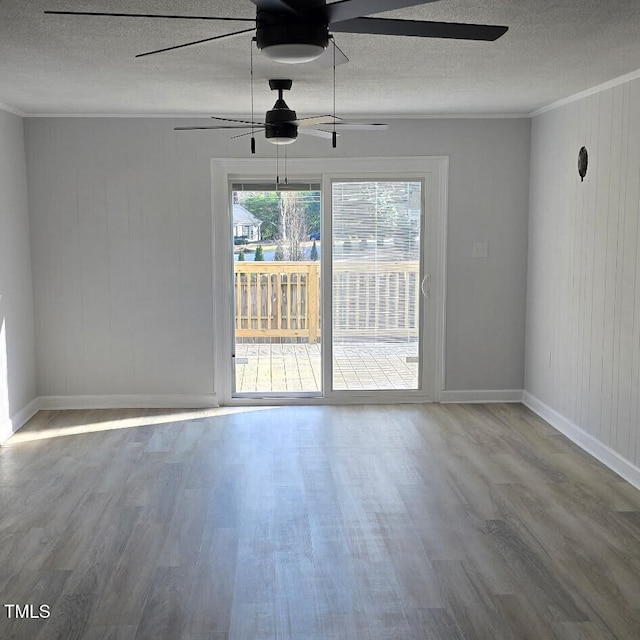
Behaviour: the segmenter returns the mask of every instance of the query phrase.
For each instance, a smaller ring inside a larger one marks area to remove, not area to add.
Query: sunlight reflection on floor
[[[174,423],[205,418],[212,418],[241,413],[273,409],[278,407],[268,406],[252,407],[225,407],[201,409],[102,409],[90,411],[82,410],[47,410],[38,412],[21,430],[17,432],[1,446],[11,447],[26,443],[49,439],[104,431]]]

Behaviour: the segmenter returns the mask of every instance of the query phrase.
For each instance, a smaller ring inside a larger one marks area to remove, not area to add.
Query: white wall
[[[208,394],[213,392],[212,262],[209,157],[203,148],[181,146],[169,123],[155,120],[47,119],[27,121],[27,147],[36,319],[38,392],[40,396],[187,394]]]
[[[0,442],[16,428],[20,426],[29,410],[28,406],[35,397],[35,372],[33,302],[30,255],[25,154],[24,146],[23,123],[21,118],[0,110]]]
[[[248,141],[230,139],[229,132],[172,132],[176,121],[160,119],[50,119],[29,119],[26,124],[36,317],[38,389],[40,395],[213,393],[213,358],[216,337],[212,319],[212,269],[216,261],[211,251],[210,158],[215,157],[248,157]],[[295,157],[446,155],[450,156],[446,354],[446,389],[521,389],[523,384],[526,253],[530,121],[526,119],[490,120],[417,120],[393,122],[387,133],[342,135],[336,152],[322,139],[300,139],[289,151],[288,173],[295,173]],[[484,260],[470,257],[473,241],[489,242],[489,257]],[[258,140],[258,153],[272,158],[273,146]]]
[[[587,448],[613,466],[624,469],[624,461],[640,466],[640,255],[639,247],[640,179],[640,80],[633,80],[533,118],[532,141],[525,388],[530,400]],[[582,184],[577,172],[578,150],[584,145],[589,151],[589,170]]]

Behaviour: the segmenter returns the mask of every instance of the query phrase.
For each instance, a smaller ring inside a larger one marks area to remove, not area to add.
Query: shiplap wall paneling
[[[529,259],[525,387],[531,394],[632,463],[638,465],[640,369],[640,201],[640,81],[635,80],[588,97],[535,118],[533,124],[529,243]],[[589,150],[589,170],[583,183],[577,175],[577,152],[583,144]]]
[[[626,198],[624,224],[624,242],[622,246],[622,297],[621,302],[620,333],[619,402],[618,420],[622,423],[622,428],[616,433],[615,448],[635,451],[637,439],[638,425],[631,412],[633,396],[637,396],[640,389],[640,379],[633,375],[633,359],[640,348],[637,339],[634,343],[635,325],[640,323],[640,316],[634,315],[636,298],[640,295],[640,282],[636,277],[639,255],[638,251],[640,203],[640,161],[638,150],[640,143],[640,83],[635,83],[629,87],[631,93],[629,103],[635,105],[627,110],[628,120],[626,179]]]
[[[617,354],[615,322],[620,313],[620,297],[617,285],[617,270],[620,222],[621,218],[621,200],[622,170],[627,164],[627,145],[623,136],[626,132],[628,125],[629,106],[628,101],[628,86],[615,87],[613,94],[611,140],[609,159],[609,206],[606,217],[605,248],[606,253],[603,303],[602,380],[602,399],[599,413],[593,415],[598,421],[598,427],[593,434],[604,442],[611,442],[612,413],[616,405],[613,398],[614,382],[614,358]]]

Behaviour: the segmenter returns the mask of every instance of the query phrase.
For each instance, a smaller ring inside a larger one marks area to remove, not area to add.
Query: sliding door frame
[[[431,243],[428,249],[429,263],[423,267],[430,276],[430,295],[422,322],[426,326],[423,367],[428,368],[423,377],[428,383],[421,393],[376,391],[352,393],[342,391],[334,392],[330,388],[332,364],[323,352],[323,379],[324,395],[320,397],[233,397],[230,364],[233,351],[233,328],[229,302],[233,297],[229,267],[233,258],[233,248],[229,241],[232,222],[229,200],[230,182],[273,181],[273,160],[269,158],[253,159],[224,158],[211,160],[212,258],[213,308],[212,312],[214,387],[221,405],[321,404],[354,403],[438,401],[444,386],[444,361],[446,292],[446,253],[448,156],[421,156],[417,157],[333,158],[308,158],[290,159],[290,181],[318,182],[322,183],[323,213],[323,235],[331,223],[331,180],[420,180],[424,184],[423,202],[430,229],[423,229],[425,242]],[[322,323],[323,340],[330,340],[331,295],[326,295],[330,288],[331,252],[325,250],[321,253]]]

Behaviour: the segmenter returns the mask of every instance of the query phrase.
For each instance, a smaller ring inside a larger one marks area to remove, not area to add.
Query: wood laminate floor
[[[48,604],[51,614],[47,619],[8,619],[6,606],[0,613],[0,638],[22,640],[631,640],[640,639],[640,494],[520,405],[431,405],[258,408],[192,414],[143,411],[73,411],[40,413],[0,451],[0,604]]]

